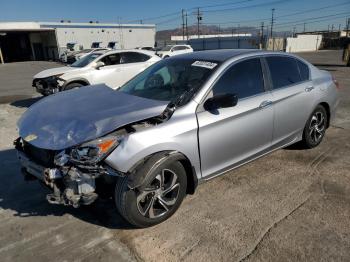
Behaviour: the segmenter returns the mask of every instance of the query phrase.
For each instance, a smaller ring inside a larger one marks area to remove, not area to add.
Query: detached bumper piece
[[[35,79],[33,80],[32,85],[34,87],[35,87],[37,92],[40,93],[45,96],[53,94],[59,92],[59,88],[58,84],[57,79],[56,79],[52,77],[47,77],[49,78]]]
[[[82,205],[88,205],[94,202],[98,197],[95,191],[96,187],[95,183],[95,179],[105,172],[102,167],[96,167],[90,170],[77,167],[68,164],[63,166],[58,166],[54,164],[54,151],[37,148],[23,141],[19,138],[14,143],[17,150],[17,155],[22,167],[21,170],[25,180],[38,180],[53,191],[53,192],[46,197],[49,203],[56,204],[71,205],[76,208]]]

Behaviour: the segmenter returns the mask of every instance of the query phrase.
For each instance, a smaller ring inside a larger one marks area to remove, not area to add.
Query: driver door
[[[272,99],[270,92],[266,92],[265,88],[262,68],[260,58],[251,58],[236,63],[223,73],[216,82],[207,98],[213,97],[224,94],[236,94],[238,97],[238,103],[235,107],[219,108],[211,111],[205,110],[203,106],[199,106],[197,112],[197,116],[199,128],[199,143],[201,162],[202,176],[206,177],[218,175],[256,156],[261,154],[270,147],[272,139],[273,129],[273,108],[271,103]]]

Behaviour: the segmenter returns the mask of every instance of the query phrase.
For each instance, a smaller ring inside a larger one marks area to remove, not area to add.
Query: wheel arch
[[[188,158],[182,153],[177,151],[166,150],[168,151],[162,151],[154,153],[144,158],[139,161],[134,165],[132,167],[127,173],[128,177],[129,177],[128,182],[128,186],[131,188],[136,188],[140,186],[146,177],[150,170],[157,168],[161,164],[165,161],[178,161],[181,163],[185,170],[187,178],[187,185],[186,194],[193,194],[195,191],[198,184],[198,180],[197,175],[195,169]],[[142,174],[140,177],[140,173]]]
[[[326,127],[327,129],[330,125],[330,120],[331,116],[330,107],[328,103],[326,102],[322,102],[317,105],[319,105],[323,106],[325,108],[327,115],[327,120]]]
[[[78,83],[83,85],[84,86],[90,85],[89,81],[83,78],[74,78],[76,79],[72,79],[66,82],[61,88],[61,90],[63,90],[69,85],[73,83]]]

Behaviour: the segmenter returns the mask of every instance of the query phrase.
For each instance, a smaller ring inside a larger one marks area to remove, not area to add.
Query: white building
[[[195,39],[201,38],[199,39],[208,38],[226,37],[250,37],[253,35],[250,33],[235,33],[233,34],[213,34],[203,35],[199,35],[199,38],[198,35],[190,35],[188,36],[188,40]],[[187,39],[187,36],[177,35],[173,36],[171,36],[171,41],[182,41]]]
[[[322,42],[322,35],[320,34],[314,35],[306,34],[304,35],[300,34],[296,36],[298,37],[288,37],[287,40],[286,48],[286,52],[301,52],[314,51],[319,50],[320,47]]]
[[[53,60],[57,59],[60,53],[67,48],[75,50],[86,49],[93,47],[112,47],[116,49],[127,49],[145,46],[154,46],[155,42],[155,24],[106,24],[98,23],[42,22],[0,22],[0,46],[5,62],[33,60]]]

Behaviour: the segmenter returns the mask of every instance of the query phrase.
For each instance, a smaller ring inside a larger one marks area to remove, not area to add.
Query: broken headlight
[[[72,148],[70,154],[71,160],[84,163],[96,163],[100,161],[110,153],[119,143],[119,137],[109,136],[101,138],[88,142],[76,147]]]

